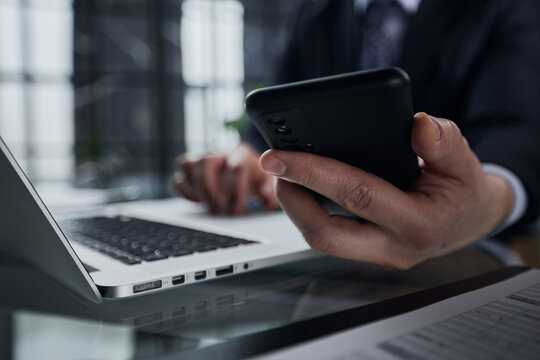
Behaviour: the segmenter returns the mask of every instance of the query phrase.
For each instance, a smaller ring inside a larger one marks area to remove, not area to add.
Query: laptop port
[[[185,281],[185,275],[181,275],[177,276],[174,276],[172,279],[172,285],[179,285],[184,283]]]
[[[137,293],[150,290],[161,288],[162,284],[162,280],[158,280],[156,281],[152,281],[139,284],[133,286],[133,293]]]
[[[207,275],[206,271],[198,271],[200,272],[196,272],[194,275],[195,280],[201,280],[205,279]]]
[[[216,276],[221,276],[231,274],[233,273],[233,266],[231,265],[229,266],[216,269]]]

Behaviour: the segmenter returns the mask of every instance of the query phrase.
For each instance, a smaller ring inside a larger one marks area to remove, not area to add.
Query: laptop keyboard
[[[93,217],[62,222],[60,226],[69,240],[78,242],[129,265],[138,264],[144,261],[153,261],[192,254],[196,252],[200,253],[244,245],[257,244],[257,242],[180,227],[133,218],[123,217],[110,218],[106,217]]]

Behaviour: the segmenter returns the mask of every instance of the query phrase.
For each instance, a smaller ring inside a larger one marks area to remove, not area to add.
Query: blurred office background
[[[232,148],[239,140],[237,128],[245,120],[242,104],[247,91],[267,83],[286,38],[288,17],[303,0],[0,0],[0,133],[32,180],[41,184],[60,184],[84,188],[98,188],[110,192],[112,201],[169,196],[173,159],[181,152],[201,153],[210,150]]]

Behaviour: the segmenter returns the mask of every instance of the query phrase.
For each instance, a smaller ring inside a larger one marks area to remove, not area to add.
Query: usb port
[[[194,275],[195,280],[201,280],[205,279],[207,275],[206,271],[198,271],[200,272],[196,272]]]
[[[152,281],[139,284],[133,286],[133,293],[137,293],[154,289],[161,288],[162,284],[162,280],[158,280],[156,281]]]
[[[233,273],[233,266],[231,265],[229,266],[216,269],[216,276],[221,276],[231,274]]]
[[[175,285],[183,284],[185,281],[185,275],[181,275],[177,276],[174,276],[172,279],[172,284]]]

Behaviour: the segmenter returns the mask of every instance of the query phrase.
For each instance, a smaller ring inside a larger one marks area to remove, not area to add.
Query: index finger
[[[333,159],[307,153],[275,150],[270,150],[261,155],[260,164],[263,170],[286,180],[302,185],[327,197],[352,212],[363,218],[383,226],[393,227],[398,226],[403,222],[404,217],[414,216],[414,207],[411,199],[407,194],[381,178],[357,168]]]

